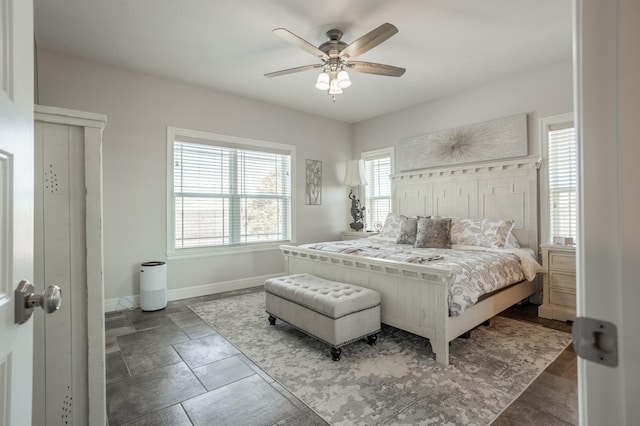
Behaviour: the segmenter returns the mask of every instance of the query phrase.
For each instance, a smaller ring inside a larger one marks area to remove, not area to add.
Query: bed
[[[437,362],[447,365],[449,361],[449,342],[516,303],[539,292],[537,280],[523,280],[488,294],[455,316],[451,315],[449,303],[449,284],[452,273],[446,268],[439,266],[437,261],[415,263],[387,258],[368,257],[301,246],[282,245],[281,249],[285,257],[285,270],[287,274],[308,273],[331,280],[353,284],[373,289],[381,294],[381,322],[429,339]],[[399,215],[410,217],[444,217],[484,219],[491,221],[503,220],[513,222],[509,230],[522,249],[531,248],[537,254],[538,240],[537,211],[539,159],[524,159],[511,161],[405,172],[392,176],[392,210]]]

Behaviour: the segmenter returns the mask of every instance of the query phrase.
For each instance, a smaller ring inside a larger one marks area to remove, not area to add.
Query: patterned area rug
[[[365,339],[343,347],[341,361],[332,361],[328,347],[278,320],[275,326],[269,325],[265,311],[265,294],[260,292],[189,306],[192,310],[266,372],[330,423],[336,425],[402,425],[488,425],[560,354],[570,341],[570,334],[502,317],[493,318],[489,327],[481,326],[474,330],[470,339],[457,339],[451,343],[450,366],[443,366],[435,362],[428,340],[385,325],[375,346],[369,346]]]

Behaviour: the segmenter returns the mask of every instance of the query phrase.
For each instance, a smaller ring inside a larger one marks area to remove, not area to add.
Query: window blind
[[[577,216],[577,151],[576,132],[573,124],[550,126],[548,133],[549,191],[550,225],[551,237],[558,236],[576,238],[577,234],[576,220]]]
[[[390,183],[391,167],[391,160],[390,156],[385,156],[368,159],[365,156],[365,171],[368,184],[365,188],[365,213],[367,228],[372,228],[377,221],[383,223],[391,209],[391,187]]]
[[[269,152],[263,149],[259,150],[241,149],[210,144],[181,141],[175,140],[173,148],[174,175],[173,188],[175,208],[175,249],[268,242],[289,240],[291,232],[291,155],[278,152]]]

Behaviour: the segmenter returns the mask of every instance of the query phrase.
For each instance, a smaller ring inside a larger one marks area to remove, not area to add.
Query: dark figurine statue
[[[365,207],[361,207],[360,200],[356,198],[354,194],[350,190],[349,196],[349,200],[350,198],[352,203],[351,206],[351,214],[354,221],[350,225],[351,229],[359,231],[364,228],[364,213]]]

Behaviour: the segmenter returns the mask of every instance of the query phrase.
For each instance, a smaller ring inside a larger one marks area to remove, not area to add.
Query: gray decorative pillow
[[[400,217],[400,227],[398,236],[396,242],[398,244],[409,244],[413,245],[416,242],[417,228],[418,217],[409,217],[402,215]]]
[[[420,248],[450,248],[450,238],[451,218],[440,218],[436,219],[430,218],[420,217],[417,223],[417,236],[413,247]]]
[[[386,219],[381,232],[379,236],[381,237],[397,239],[400,229],[400,215],[396,213],[389,213]]]

